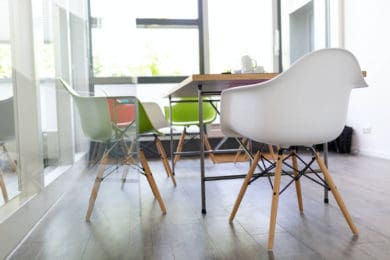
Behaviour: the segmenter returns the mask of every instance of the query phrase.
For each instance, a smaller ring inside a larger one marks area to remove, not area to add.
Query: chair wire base
[[[315,183],[325,188],[325,189],[330,190],[330,188],[324,179],[317,173],[320,171],[312,169],[312,166],[316,160],[315,154],[318,153],[314,147],[305,147],[312,152],[312,156],[309,162],[306,162],[302,157],[298,155],[297,151],[297,147],[291,147],[289,148],[281,148],[278,152],[278,156],[286,155],[285,156],[282,161],[283,167],[291,169],[288,171],[282,168],[282,175],[287,175],[292,179],[280,190],[279,194],[281,194],[293,183],[297,181],[302,177],[305,177]],[[274,188],[271,178],[274,174],[273,170],[276,168],[276,161],[272,161],[267,158],[261,153],[259,162],[257,166],[261,172],[253,177],[249,180],[248,185],[249,185],[261,177],[265,177],[266,176],[269,182],[272,190]],[[293,157],[295,157],[303,164],[303,168],[299,170],[298,165],[295,166],[287,162]],[[253,161],[253,154],[244,148],[246,152],[250,157]],[[316,179],[309,175],[313,174],[318,178]],[[241,141],[237,139],[237,141],[241,143]]]
[[[230,224],[233,221],[249,184],[262,176],[267,176],[270,181],[270,184],[272,188],[272,198],[269,230],[268,243],[268,250],[272,250],[274,242],[279,197],[294,181],[296,190],[299,210],[302,215],[303,211],[302,193],[301,191],[300,178],[303,176],[327,189],[327,190],[331,191],[346,221],[354,235],[358,235],[358,231],[352,220],[351,216],[348,211],[335,184],[332,179],[325,164],[316,150],[312,147],[308,148],[313,155],[308,163],[304,161],[302,157],[298,156],[296,151],[298,147],[291,147],[289,148],[283,148],[279,149],[276,162],[268,160],[259,150],[253,158],[253,161],[242,185],[229,219]],[[288,175],[292,180],[281,189],[281,175]],[[312,165],[316,161],[324,177],[320,177],[317,172],[313,170]],[[259,163],[263,164],[264,169],[258,176],[254,176],[254,172],[257,167],[260,167]],[[298,159],[303,165],[302,169],[299,169],[298,164]],[[307,174],[314,173],[317,179],[313,178]],[[283,168],[283,166],[292,170],[293,174]],[[292,161],[292,165],[287,162],[290,158]],[[274,182],[271,181],[271,176],[274,176]],[[270,165],[266,167],[266,162]],[[270,172],[274,169],[274,173]]]

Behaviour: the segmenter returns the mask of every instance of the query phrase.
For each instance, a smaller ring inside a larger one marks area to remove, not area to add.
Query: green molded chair
[[[159,136],[163,135],[158,129],[164,128],[169,126],[168,122],[165,119],[163,113],[160,108],[158,104],[153,102],[145,102],[141,103],[138,99],[137,102],[138,111],[137,126],[137,133],[139,138],[145,135],[153,135],[155,144],[161,160],[163,164],[168,177],[170,177],[175,187],[176,185],[176,181],[169,164],[165,149],[164,148],[159,137]],[[116,107],[120,113],[115,115],[111,114],[111,118],[117,118],[116,125],[121,129],[124,125],[128,125],[129,121],[135,120],[135,116],[131,116],[131,114],[135,114],[135,105],[130,103],[127,99],[123,98],[119,98],[111,105]],[[126,174],[124,174],[123,178],[124,182],[126,178]],[[127,117],[123,115],[123,114],[127,114]],[[132,146],[130,150],[134,149]]]
[[[180,158],[180,152],[182,151],[188,127],[193,125],[200,126],[199,117],[199,111],[198,98],[190,97],[182,98],[181,97],[181,101],[189,101],[187,102],[172,103],[172,126],[184,126],[177,148],[176,153],[174,160],[174,165]],[[208,102],[207,99],[204,99],[203,106],[204,142],[206,150],[211,151],[212,149],[210,144],[208,138],[206,131],[206,126],[216,120],[217,112],[212,103]],[[168,106],[164,108],[165,112],[165,116],[168,121],[170,121],[170,110]],[[208,154],[213,163],[217,162],[216,161],[214,155],[211,153]]]
[[[79,112],[82,129],[85,135],[95,142],[106,143],[105,150],[99,164],[97,175],[91,192],[88,209],[86,215],[86,220],[89,221],[97,197],[101,182],[104,180],[105,165],[108,163],[110,151],[119,144],[124,142],[124,139],[130,131],[134,131],[132,121],[126,128],[120,129],[113,125],[110,117],[109,106],[106,97],[96,97],[90,96],[84,97],[77,94],[63,79],[59,79],[59,81],[72,97],[73,100]],[[163,214],[167,212],[163,201],[149,167],[142,149],[138,149],[138,154],[141,165],[141,169],[146,178],[151,188],[154,195],[158,202]],[[137,163],[133,159],[131,153],[127,153],[126,157],[122,162],[127,162]],[[126,163],[125,172],[129,169]]]

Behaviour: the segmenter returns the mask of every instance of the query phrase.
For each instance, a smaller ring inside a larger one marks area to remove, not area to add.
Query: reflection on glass
[[[18,185],[17,162],[18,155],[15,140],[16,133],[15,130],[14,101],[12,83],[12,62],[9,29],[9,24],[8,1],[4,0],[0,0],[0,24],[2,25],[0,28],[0,206],[7,202],[19,193]]]
[[[241,68],[241,56],[248,55],[256,61],[258,66],[263,66],[266,72],[273,72],[273,46],[272,1],[266,0],[243,0],[239,2],[233,1],[208,1],[209,38],[210,44],[210,73],[219,73],[227,71],[238,72]],[[221,5],[224,11],[221,12]]]
[[[0,186],[2,197],[2,202],[0,198],[0,205],[16,195],[18,193],[17,168],[15,138],[15,128],[14,111],[13,109],[14,105],[14,101],[13,94],[9,96],[0,98],[0,150]],[[8,87],[7,84],[0,84],[0,89],[2,90]]]

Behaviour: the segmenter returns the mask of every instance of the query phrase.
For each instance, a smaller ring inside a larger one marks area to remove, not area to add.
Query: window
[[[227,71],[235,71],[241,69],[241,57],[248,54],[259,66],[263,66],[266,71],[273,72],[274,57],[273,48],[273,1],[267,0],[250,0],[232,1],[210,0],[208,3],[208,24],[209,28],[210,68],[210,73],[221,73]]]
[[[107,77],[138,76],[142,81],[142,77],[162,77],[167,76],[171,77],[182,76],[200,72],[199,45],[199,25],[197,0],[185,1],[176,0],[164,1],[151,0],[145,1],[131,1],[117,0],[114,6],[111,1],[90,0],[91,17],[93,77]]]
[[[282,0],[281,3],[282,39],[283,59],[283,68],[286,69],[299,58],[309,52],[326,47],[327,43],[326,30],[326,0],[316,0],[306,1],[308,0],[296,1]]]
[[[173,76],[178,76],[194,74],[199,72],[198,34],[198,29],[177,28],[170,28],[166,29],[160,28],[156,29],[152,28],[146,28],[144,29],[138,29],[139,45],[137,59],[139,62],[138,70],[139,76],[160,76],[164,75]]]
[[[326,0],[302,0],[298,1],[278,0],[243,0],[238,2],[231,0],[178,0],[160,1],[156,0],[136,1],[115,0],[115,4],[101,0],[90,0],[92,40],[92,58],[94,77],[107,77],[138,76],[138,83],[163,83],[178,82],[188,75],[198,73],[220,73],[228,71],[237,72],[241,69],[241,57],[248,54],[259,67],[263,67],[266,72],[276,72],[287,68],[294,61],[306,53],[326,46]]]
[[[137,18],[152,18],[175,19],[197,19],[198,15],[198,4],[196,0],[163,0],[165,1],[157,0],[142,0],[137,2]]]

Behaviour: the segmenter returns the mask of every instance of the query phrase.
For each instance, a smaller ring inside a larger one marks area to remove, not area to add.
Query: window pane
[[[157,18],[180,19],[197,19],[198,15],[197,0],[167,0],[163,1],[159,0],[143,0],[137,2],[137,18]]]
[[[95,77],[114,76],[164,76],[187,75],[199,72],[198,29],[137,29],[137,33],[130,36],[123,35],[120,44],[103,33],[105,32],[96,32],[93,36],[94,64]]]
[[[210,73],[219,73],[230,70],[235,71],[241,69],[241,56],[248,55],[256,61],[258,66],[263,66],[266,71],[273,72],[273,44],[272,1],[268,0],[241,0],[240,2],[234,1],[212,0],[208,2],[209,15],[208,13],[209,25],[210,55]],[[221,12],[221,6],[223,6],[223,12]]]
[[[282,30],[283,68],[285,69],[289,67],[292,63],[305,54],[317,49],[324,48],[326,45],[326,33],[325,29],[326,19],[325,1],[297,1],[281,0],[281,14]]]
[[[170,75],[174,76],[181,75],[188,75],[196,73],[199,73],[199,64],[198,29],[139,29],[138,37],[139,41],[139,51],[137,54],[137,59],[140,65],[137,68],[139,76],[153,76]]]
[[[92,41],[94,77],[115,76],[165,76],[186,75],[199,72],[198,29],[194,28],[136,28],[135,21],[139,14],[135,15],[134,9],[144,4],[143,2],[131,3],[124,1],[119,1],[121,4],[113,9],[110,3],[93,0],[91,4],[92,16],[96,18],[92,31]],[[165,6],[161,9],[153,8],[163,13],[169,7]],[[175,12],[180,13],[176,8]]]
[[[95,77],[112,76],[134,76],[132,68],[137,64],[134,58],[134,51],[138,40],[135,34],[136,28],[134,10],[134,4],[132,1],[120,0],[115,0],[115,6],[109,1],[95,0],[91,0],[91,5],[92,27],[91,25],[92,34],[93,68]]]

